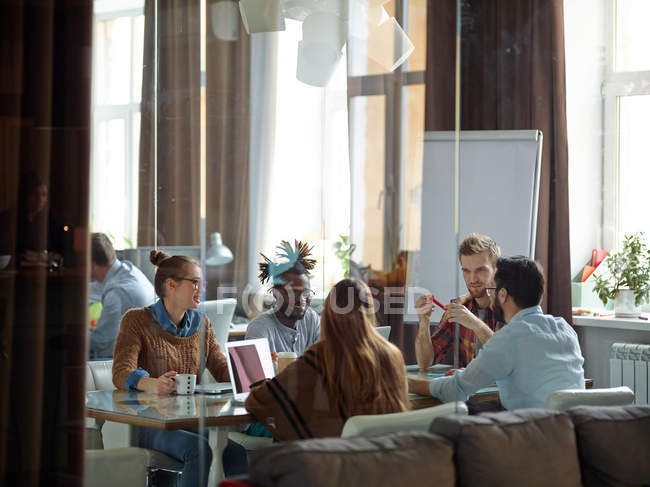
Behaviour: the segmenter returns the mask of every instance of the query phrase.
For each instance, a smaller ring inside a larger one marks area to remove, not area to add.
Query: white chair
[[[228,439],[237,443],[244,447],[248,451],[252,451],[272,445],[274,439],[267,437],[263,437],[253,436],[247,435],[241,432],[228,432]]]
[[[183,464],[160,452],[143,448],[132,447],[131,429],[128,425],[109,421],[105,422],[87,418],[85,454],[84,487],[111,487],[117,485],[144,487],[150,485],[150,472],[157,470],[164,470],[176,473],[182,470]],[[86,379],[86,391],[115,389],[112,380],[112,360],[87,362]]]
[[[222,352],[225,351],[225,344],[228,340],[228,336],[231,322],[235,311],[237,301],[233,298],[204,301],[205,312],[213,328],[216,340],[219,345]]]
[[[345,424],[341,433],[341,437],[359,436],[368,436],[386,433],[410,431],[427,431],[434,418],[440,416],[455,415],[468,415],[467,405],[463,402],[453,402],[432,407],[396,413],[373,415],[364,415],[354,416],[348,419]]]
[[[225,343],[227,342],[232,318],[235,311],[237,301],[233,297],[219,300],[209,300],[204,302],[206,316],[208,317],[214,332],[216,340],[222,353],[225,353]],[[201,377],[201,384],[217,382],[206,367]]]
[[[552,392],[545,400],[545,409],[561,411],[564,411],[574,406],[582,405],[605,406],[622,406],[632,404],[635,398],[634,393],[627,385],[622,387],[590,389],[565,389]]]
[[[90,423],[94,423],[96,428],[101,435],[103,448],[117,448],[134,446],[132,435],[132,428],[128,425],[119,423],[98,421],[93,419],[88,419],[87,426],[92,427]],[[115,387],[112,381],[112,360],[102,360],[100,361],[91,361],[87,362],[87,391],[96,390],[114,390]],[[87,439],[89,438],[87,432]]]

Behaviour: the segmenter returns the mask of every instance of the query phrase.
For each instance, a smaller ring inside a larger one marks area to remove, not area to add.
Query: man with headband
[[[295,352],[299,357],[304,350],[320,338],[320,317],[310,306],[312,292],[310,286],[310,271],[315,267],[316,261],[310,258],[312,248],[303,242],[295,241],[293,248],[288,241],[282,241],[275,256],[283,262],[277,263],[262,254],[264,261],[259,264],[260,272],[259,277],[263,285],[269,281],[272,285],[271,290],[276,301],[274,308],[259,315],[250,322],[247,328],[246,339],[267,338],[271,352]]]

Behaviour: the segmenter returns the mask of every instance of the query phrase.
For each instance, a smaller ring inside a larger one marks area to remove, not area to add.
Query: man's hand
[[[420,320],[420,323],[426,322],[428,324],[434,305],[429,296],[427,295],[423,295],[418,298],[416,302],[416,308],[415,308]]]
[[[441,319],[442,321],[455,322],[471,330],[475,329],[477,325],[477,321],[480,321],[470,310],[463,305],[455,302],[453,302],[446,306],[446,310]]]
[[[425,371],[433,362],[434,356],[430,336],[429,320],[433,309],[433,304],[429,295],[419,296],[416,302],[416,308],[419,318],[418,330],[415,339],[416,360],[421,371]]]
[[[418,378],[408,377],[408,392],[424,396],[429,396],[430,394],[429,385],[431,381],[430,379],[426,379]]]

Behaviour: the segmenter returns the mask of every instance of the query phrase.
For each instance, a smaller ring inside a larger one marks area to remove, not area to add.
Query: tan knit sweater
[[[188,337],[177,337],[162,329],[154,319],[152,313],[147,307],[130,310],[123,316],[115,344],[112,373],[114,385],[119,389],[126,389],[126,381],[129,375],[138,368],[142,368],[149,373],[152,378],[156,378],[168,371],[175,371],[180,374],[197,374],[197,382],[199,381],[200,341],[200,331]],[[207,367],[217,381],[229,381],[229,374],[225,356],[221,353],[207,316],[204,322],[206,326],[206,347],[205,354]]]

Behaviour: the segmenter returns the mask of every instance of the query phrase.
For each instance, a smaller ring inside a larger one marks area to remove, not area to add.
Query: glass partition
[[[223,450],[241,460],[243,447],[228,443],[228,435],[271,439],[235,399],[223,391],[243,380],[227,368],[224,351],[266,318],[291,335],[298,321],[311,320],[309,342],[296,332],[288,348],[299,356],[314,342],[325,343],[326,300],[339,281],[349,277],[367,284],[373,304],[372,320],[399,350],[411,376],[427,380],[470,365],[506,323],[487,288],[496,288],[494,243],[503,257],[522,254],[538,261],[547,279],[541,309],[574,325],[584,356],[584,374],[598,387],[614,385],[608,358],[612,342],[647,344],[638,321],[649,308],[646,295],[627,312],[614,309],[619,294],[610,276],[611,252],[625,250],[625,241],[644,241],[650,228],[644,201],[650,85],[646,27],[648,3],[640,0],[497,0],[490,2],[403,0],[355,0],[316,2],[297,0],[98,0],[42,7],[15,1],[3,9],[3,69],[0,74],[0,227],[0,296],[2,381],[0,463],[30,485],[42,483],[35,471],[52,472],[65,461],[46,452],[81,451],[81,418],[87,419],[86,445],[119,456],[129,444],[153,447],[152,434],[163,431],[192,430],[189,443],[201,445],[197,470],[210,475],[211,486],[223,475]],[[135,307],[159,328],[145,339],[185,340],[198,335],[187,365],[171,345],[172,353],[133,355],[129,374],[115,375],[116,337],[130,326]],[[196,375],[200,387],[219,382],[208,393],[155,403],[156,392],[173,392],[177,383],[158,379],[167,372]],[[86,482],[111,474],[129,474],[98,452],[87,455]],[[156,279],[152,250],[185,256]],[[295,282],[281,277],[298,262],[296,241],[306,243]],[[179,476],[178,452],[166,451],[170,478]],[[77,454],[69,454],[66,479],[81,475]],[[107,283],[120,271],[132,277],[118,292]],[[21,388],[24,370],[33,371],[34,388]],[[10,448],[13,434],[21,435],[22,449]],[[596,328],[612,329],[611,335],[598,335]],[[180,299],[164,303],[166,291]],[[344,322],[337,311],[328,323]],[[124,424],[151,429],[138,433]],[[408,406],[425,405],[410,396]],[[80,384],[86,377],[86,403]]]
[[[93,148],[90,228],[108,234],[121,259],[132,260],[152,281],[154,269],[147,261],[152,248],[197,259],[202,283],[199,310],[209,316],[222,352],[228,340],[242,339],[250,321],[277,312],[277,284],[260,277],[260,263],[283,265],[281,242],[304,241],[316,263],[310,272],[311,312],[320,317],[325,299],[337,282],[348,276],[367,282],[374,299],[376,324],[390,327],[389,340],[399,348],[410,371],[426,378],[468,366],[494,331],[505,325],[496,318],[486,288],[493,287],[497,256],[521,254],[538,260],[546,272],[548,288],[541,303],[546,311],[571,321],[570,285],[593,249],[613,245],[625,231],[645,229],[636,216],[636,191],[620,192],[621,186],[632,187],[638,171],[646,93],[638,73],[634,92],[625,92],[623,75],[643,66],[635,43],[640,31],[631,23],[633,3],[617,2],[612,11],[604,3],[590,13],[597,19],[587,57],[582,57],[576,18],[584,6],[554,2],[543,8],[529,2],[517,9],[507,0],[487,7],[460,2],[408,0],[334,2],[320,7],[303,2],[269,1],[262,17],[253,1],[137,2],[127,8],[105,8],[95,14],[93,94]],[[199,427],[212,432],[212,448],[224,448],[224,434],[216,438],[206,404],[198,404]],[[451,311],[472,313],[490,330],[486,336]],[[598,73],[607,88],[604,102],[594,81],[586,81],[585,72]],[[221,476],[221,458],[214,458],[212,476]],[[204,347],[213,338],[200,329]],[[584,151],[570,140],[589,142]],[[210,360],[201,354],[201,370]],[[607,38],[610,23],[617,35]],[[601,192],[615,205],[601,201]]]

